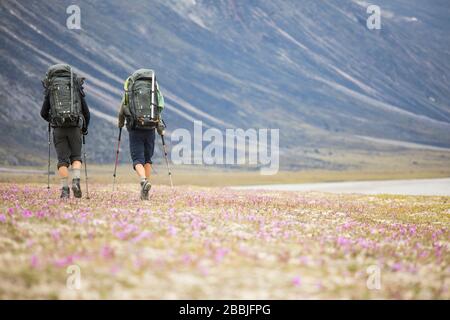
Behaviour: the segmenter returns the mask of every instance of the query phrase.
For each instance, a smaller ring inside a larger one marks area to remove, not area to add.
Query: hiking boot
[[[69,187],[62,187],[61,192],[62,190],[60,198],[63,199],[69,199],[70,197],[70,191]]]
[[[151,183],[146,180],[143,182],[141,182],[141,197],[140,195],[141,200],[148,200],[149,198],[149,192],[151,188]]]
[[[74,195],[75,198],[81,198],[82,196],[82,194],[80,186],[80,179],[73,179],[72,182],[72,191]]]

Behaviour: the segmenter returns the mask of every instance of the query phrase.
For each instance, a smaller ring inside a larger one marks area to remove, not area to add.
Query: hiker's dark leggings
[[[133,169],[138,164],[144,165],[147,163],[152,163],[151,159],[153,155],[154,151],[155,135],[155,129],[150,130],[128,130],[129,134],[130,152],[133,163]]]
[[[82,141],[81,130],[77,127],[72,127],[68,128],[53,128],[53,138],[54,144],[58,159],[58,163],[57,165],[58,169],[63,166],[68,167],[75,161],[82,161],[81,155]]]

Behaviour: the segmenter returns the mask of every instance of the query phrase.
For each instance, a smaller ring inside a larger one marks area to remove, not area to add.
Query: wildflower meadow
[[[159,186],[152,188],[150,202],[139,201],[135,185],[121,184],[116,192],[99,185],[90,185],[90,199],[59,201],[59,189],[53,186],[49,191],[41,184],[24,185],[3,183],[0,187],[0,298],[101,299],[304,299],[450,299],[449,231],[450,197],[343,195],[311,192],[241,191],[226,188],[174,187]]]

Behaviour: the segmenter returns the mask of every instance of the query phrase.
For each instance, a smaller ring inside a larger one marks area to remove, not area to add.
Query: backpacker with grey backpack
[[[147,69],[139,69],[130,76],[125,82],[124,88],[125,90],[125,104],[129,106],[130,115],[127,121],[127,126],[132,129],[154,129],[158,123],[160,118],[158,104],[157,85],[155,73],[153,70]]]
[[[49,94],[50,110],[50,122],[53,127],[74,127],[83,125],[83,121],[81,99],[82,90],[81,90],[83,79],[78,78],[76,74],[73,72],[72,67],[66,64],[57,64],[50,67],[49,68],[43,81],[42,82],[47,94]]]

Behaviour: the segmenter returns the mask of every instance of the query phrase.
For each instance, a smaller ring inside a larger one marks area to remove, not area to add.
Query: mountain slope
[[[73,65],[87,80],[86,90],[93,115],[93,126],[89,132],[90,154],[96,162],[111,162],[114,156],[113,147],[117,132],[114,126],[124,78],[135,69],[146,66],[156,69],[168,103],[165,118],[172,129],[182,127],[192,130],[192,119],[202,120],[209,127],[280,128],[280,142],[288,167],[299,161],[295,150],[308,147],[323,147],[362,150],[377,147],[360,137],[403,141],[450,148],[450,48],[448,39],[450,7],[443,1],[378,1],[383,11],[382,30],[370,32],[366,27],[366,4],[362,1],[236,1],[232,0],[176,1],[133,1],[129,4],[118,1],[80,1],[82,30],[68,30],[65,26],[67,1],[6,1],[1,2],[0,20],[2,83],[9,84],[0,88],[2,111],[0,118],[2,163],[33,163],[45,156],[46,126],[38,116],[42,95],[40,80],[50,64],[64,61]]]

